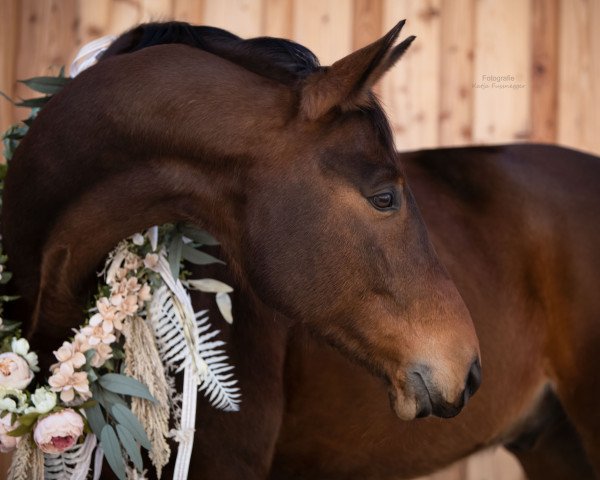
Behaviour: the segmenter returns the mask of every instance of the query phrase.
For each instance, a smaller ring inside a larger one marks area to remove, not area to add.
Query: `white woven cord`
[[[173,480],[187,480],[193,447],[193,432],[195,427],[197,400],[197,374],[192,366],[187,366],[184,371],[183,388],[181,408],[180,430],[179,442],[174,472]],[[192,432],[192,436],[187,434]]]
[[[99,58],[116,38],[116,36],[111,35],[107,35],[87,43],[79,50],[70,67],[70,76],[74,77],[97,62]]]

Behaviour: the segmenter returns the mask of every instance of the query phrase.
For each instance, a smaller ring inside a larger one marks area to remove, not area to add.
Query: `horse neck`
[[[231,187],[217,173],[209,171],[200,176],[197,169],[180,162],[167,162],[163,160],[153,167],[146,166],[107,177],[61,211],[47,238],[42,252],[34,310],[27,334],[34,343],[58,341],[66,336],[69,330],[82,322],[81,309],[88,280],[93,277],[106,254],[121,240],[152,225],[170,222],[185,221],[200,225],[214,233],[231,248],[235,248],[236,242],[227,241],[240,235],[235,229],[236,223],[224,221],[234,215],[235,202],[220,202],[225,190]]]

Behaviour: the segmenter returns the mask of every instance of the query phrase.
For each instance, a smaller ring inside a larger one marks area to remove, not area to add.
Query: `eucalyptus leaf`
[[[121,424],[116,424],[116,430],[117,434],[121,443],[138,471],[143,471],[143,462],[139,447],[130,431]]]
[[[70,79],[66,78],[56,77],[35,77],[28,79],[24,80],[20,80],[19,82],[25,84],[31,89],[38,92],[52,95],[57,93],[63,89]]]
[[[149,450],[151,449],[151,444],[145,431],[138,419],[129,408],[119,405],[114,405],[112,408],[110,413],[115,420],[129,430],[135,439],[145,448]]]
[[[52,98],[48,96],[45,97],[42,97],[30,99],[22,100],[23,101],[17,103],[16,106],[18,107],[31,108],[42,107]]]
[[[103,390],[103,397],[106,404],[106,408],[109,409],[114,405],[122,405],[127,406],[126,400],[120,395],[107,390]]]
[[[131,377],[125,375],[112,373],[107,373],[98,378],[98,382],[103,388],[111,392],[144,398],[153,402],[156,402],[146,386],[137,380]]]
[[[216,246],[220,244],[214,237],[204,230],[189,224],[185,224],[180,226],[180,230],[183,234],[185,236],[198,243],[202,245],[212,246]]]
[[[232,304],[231,297],[226,293],[222,292],[216,294],[216,302],[220,312],[224,319],[231,325],[233,321],[232,310]]]
[[[174,233],[168,248],[168,258],[167,258],[170,268],[172,274],[175,279],[179,278],[179,274],[181,265],[183,243],[182,238],[180,234]]]
[[[93,382],[97,381],[98,379],[96,372],[92,368],[86,370],[86,372],[88,377],[88,381]]]
[[[85,409],[85,411],[88,423],[93,433],[99,438],[100,438],[103,429],[106,424],[106,421],[99,405],[97,403]]]
[[[205,265],[212,264],[216,263],[225,265],[225,262],[213,256],[189,246],[184,244],[182,247],[182,255],[184,259],[194,264],[199,265]]]
[[[117,436],[112,426],[108,425],[105,425],[101,432],[100,441],[106,459],[113,471],[120,480],[126,480],[125,467],[123,456]]]
[[[84,352],[84,355],[86,359],[86,364],[90,365],[96,353],[94,349],[90,349]]]

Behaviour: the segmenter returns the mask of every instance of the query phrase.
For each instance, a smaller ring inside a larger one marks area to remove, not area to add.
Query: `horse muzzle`
[[[464,407],[472,396],[476,393],[481,383],[481,366],[478,358],[471,365],[470,369],[466,376],[462,390],[455,399],[449,400],[444,396],[441,390],[436,384],[431,373],[431,368],[427,365],[418,365],[411,369],[407,375],[406,380],[402,386],[395,386],[393,381],[390,390],[390,400],[392,408],[401,419],[406,420],[426,417],[431,415],[444,418],[450,418],[456,416]]]

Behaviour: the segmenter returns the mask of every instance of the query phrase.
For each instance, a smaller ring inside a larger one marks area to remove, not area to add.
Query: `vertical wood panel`
[[[262,30],[262,35],[284,38],[291,38],[293,34],[293,0],[263,0],[264,4],[263,7]]]
[[[348,1],[328,0],[308,0],[300,1],[296,0],[294,4],[294,39],[312,50],[318,57],[322,65],[329,65],[351,52],[352,48],[352,3]]]
[[[441,50],[440,94],[441,108],[439,117],[440,123],[440,145],[446,145],[468,144],[472,141],[473,103],[474,50],[475,0],[455,0],[442,3]]]
[[[546,142],[552,142],[556,140],[557,129],[558,83],[558,26],[559,0],[533,0],[532,5],[532,88],[531,92],[532,120],[532,140]]]
[[[78,34],[79,46],[83,45],[93,40],[113,32],[108,32],[108,27],[110,22],[111,10],[111,4],[108,2],[89,0],[79,0],[78,4],[79,18],[79,30]]]
[[[173,19],[178,20],[184,20],[194,24],[202,24],[204,21],[203,14],[205,6],[204,4],[204,0],[173,0]]]
[[[211,0],[206,2],[204,14],[204,22],[208,25],[220,27],[229,30],[233,33],[242,37],[250,37],[257,36],[261,34],[262,5],[260,0],[239,0],[219,1]]]
[[[560,47],[559,137],[560,142],[580,148],[600,152],[600,137],[599,133],[600,121],[600,40],[598,26],[600,19],[600,2],[596,1],[577,0],[563,1],[561,2]]]
[[[19,36],[18,31],[18,27],[20,20],[18,4],[18,0],[6,0],[0,2],[0,16],[3,20],[0,29],[0,90],[10,97],[14,96],[16,89],[16,68]],[[3,132],[11,125],[16,114],[15,109],[9,101],[0,96],[0,131]]]
[[[476,25],[475,83],[488,85],[488,88],[475,88],[474,97],[474,141],[479,142],[507,142],[528,139],[531,129],[530,97],[531,93],[530,68],[530,12],[530,0],[505,0],[501,2],[490,0],[477,0]],[[482,77],[485,75],[504,76],[510,75],[515,77],[515,81],[489,81]],[[525,88],[518,89],[500,88],[512,83],[517,84],[524,84]]]
[[[167,21],[172,19],[173,11],[173,4],[172,0],[140,0],[140,4],[141,12],[140,21],[144,22],[155,21]]]
[[[108,2],[110,6],[109,13],[109,20],[107,25],[105,34],[109,34],[116,35],[129,29],[133,26],[141,21],[143,14],[142,8],[139,2],[135,0],[113,0]],[[92,2],[95,0],[84,0],[88,2]]]
[[[385,32],[382,31],[383,19],[383,0],[354,0],[353,5],[353,38],[352,40],[353,50],[359,49],[376,40]]]
[[[436,146],[439,142],[439,130],[440,92],[439,86],[440,70],[441,0],[384,0],[384,31],[388,30],[400,20],[406,18],[407,22],[402,33],[403,37],[416,33],[417,38],[396,66],[384,78],[382,82],[383,101],[388,110],[394,133],[397,149],[402,150]]]
[[[17,54],[16,79],[24,79],[36,76],[57,73],[62,66],[68,64],[77,49],[78,39],[77,5],[75,0],[55,0],[43,2],[38,2],[34,0],[21,0],[19,43],[19,52],[27,52]],[[25,98],[37,95],[23,85],[19,84],[16,89],[16,95]],[[27,110],[21,109],[18,115],[21,119],[28,114]]]

